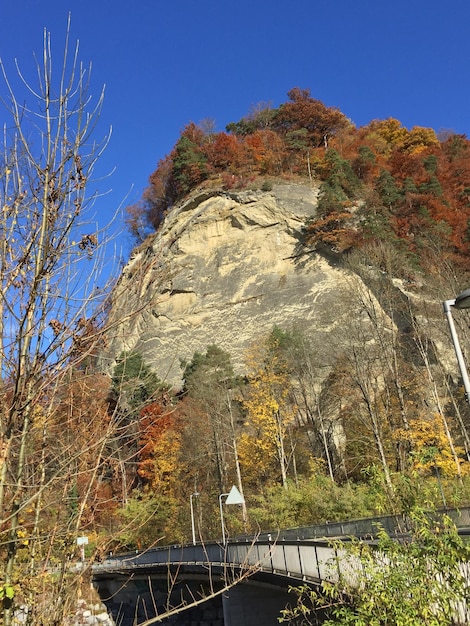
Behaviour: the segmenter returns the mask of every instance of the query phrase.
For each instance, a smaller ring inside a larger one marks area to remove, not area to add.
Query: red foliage
[[[170,155],[160,162],[140,203],[129,207],[127,222],[132,231],[138,231],[143,220],[157,228],[166,211],[189,190],[214,174],[221,176],[224,189],[245,187],[257,175],[308,174],[323,180],[329,176],[325,148],[334,147],[342,160],[349,163],[357,179],[353,202],[362,195],[365,200],[364,212],[382,202],[389,212],[389,226],[413,248],[417,237],[441,235],[442,243],[462,255],[469,253],[470,187],[470,142],[462,135],[449,134],[439,143],[433,129],[417,127],[407,130],[397,119],[375,120],[357,130],[338,109],[330,107],[311,97],[309,90],[294,88],[288,94],[289,100],[278,108],[264,111],[266,121],[261,125],[248,118],[231,125],[234,134],[225,133],[209,134],[193,123],[187,125]],[[318,226],[318,236],[329,239],[336,230],[342,241],[339,247],[360,245],[360,236],[352,237],[352,230],[332,221]],[[380,193],[376,184],[384,171],[391,173],[393,189],[388,202]],[[363,187],[358,194],[358,185]]]
[[[217,134],[205,148],[205,152],[207,156],[209,166],[216,170],[233,168],[238,169],[241,160],[240,147],[236,137],[222,132]]]
[[[421,185],[429,176],[428,172],[425,170],[423,157],[422,153],[415,155],[404,152],[400,150],[394,150],[389,161],[388,168],[395,180],[403,184],[406,179],[412,179],[416,186]],[[426,153],[430,154],[431,152]]]
[[[281,106],[273,121],[272,128],[283,134],[295,130],[306,129],[308,137],[312,146],[316,147],[327,145],[329,138],[333,136],[341,129],[351,124],[344,115],[336,108],[327,107],[321,101],[312,98],[308,89],[293,88],[288,94],[290,101]]]

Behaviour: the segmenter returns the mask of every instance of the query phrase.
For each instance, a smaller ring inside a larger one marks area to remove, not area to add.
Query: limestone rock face
[[[124,351],[139,351],[162,379],[176,387],[181,385],[180,359],[191,359],[195,351],[204,352],[209,344],[215,344],[231,354],[236,371],[243,372],[245,350],[276,325],[284,329],[299,328],[304,330],[323,351],[327,348],[332,336],[343,324],[345,317],[354,314],[351,303],[343,295],[351,281],[359,278],[302,244],[306,221],[316,214],[318,189],[305,184],[278,184],[269,192],[207,192],[194,195],[170,212],[158,232],[137,249],[125,268],[114,292],[111,313],[112,328],[105,357],[105,367],[111,370],[117,357]]]

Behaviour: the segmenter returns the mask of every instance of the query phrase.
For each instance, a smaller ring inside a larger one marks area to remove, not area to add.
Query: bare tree
[[[4,126],[2,153],[0,159],[0,373],[0,550],[1,554],[0,583],[1,612],[5,626],[12,624],[16,604],[27,605],[30,623],[58,623],[67,603],[65,589],[69,582],[68,567],[76,551],[76,539],[91,491],[104,472],[106,441],[115,434],[113,421],[105,419],[100,409],[83,411],[64,392],[75,370],[91,380],[97,375],[88,369],[102,337],[102,313],[106,289],[99,290],[96,284],[106,248],[107,235],[97,227],[92,212],[96,194],[89,195],[95,164],[108,142],[109,133],[98,144],[92,139],[103,102],[103,90],[94,103],[89,91],[90,70],[78,61],[78,47],[69,46],[69,23],[61,62],[55,74],[50,34],[45,31],[42,58],[36,62],[37,84],[28,82],[17,64],[20,87],[14,87],[1,61],[0,68],[6,89],[9,120]],[[79,482],[81,498],[71,495]],[[100,429],[93,428],[100,415]],[[83,455],[85,449],[88,455],[86,464]],[[48,618],[39,615],[47,610]]]
[[[243,496],[243,483],[237,444],[237,439],[240,429],[241,416],[239,403],[235,398],[239,395],[237,390],[241,383],[234,374],[229,355],[215,345],[207,346],[206,354],[196,353],[190,363],[186,364],[184,373],[185,379],[185,389],[188,399],[204,413],[209,438],[207,436],[205,460],[207,466],[207,458],[213,459],[217,474],[217,485],[212,485],[219,493],[228,489],[230,484],[235,480],[239,491]],[[242,504],[243,519],[245,530],[247,523],[247,512],[245,503]],[[193,446],[196,434],[191,430],[190,438]]]
[[[343,379],[347,389],[347,411],[362,425],[365,437],[371,437],[382,469],[385,482],[389,495],[393,494],[393,487],[387,447],[391,424],[391,411],[387,390],[388,376],[394,345],[394,327],[393,320],[389,318],[369,289],[360,281],[352,277],[348,293],[351,303],[351,313],[341,343],[337,348],[338,354],[337,372],[334,377],[339,378],[341,368],[345,369]]]
[[[326,367],[327,360],[325,356],[320,357],[318,349],[314,347],[309,338],[296,329],[293,333],[286,333],[286,337],[291,337],[288,347],[284,348],[288,359],[293,382],[290,392],[292,397],[291,402],[297,409],[295,417],[296,429],[304,430],[312,453],[316,456],[324,456],[328,469],[328,473],[332,482],[335,482],[334,456],[338,456],[337,438],[335,431],[339,427],[332,420],[328,420],[324,414],[319,391]]]

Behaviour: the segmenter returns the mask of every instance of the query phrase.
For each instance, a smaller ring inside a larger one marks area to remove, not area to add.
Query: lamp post
[[[225,529],[223,513],[222,498],[224,497],[228,497],[229,493],[223,493],[219,495],[219,504],[221,521],[222,535],[222,543],[224,546],[226,541],[225,538]]]
[[[223,513],[223,507],[222,498],[226,496],[225,504],[244,504],[244,499],[239,490],[235,486],[234,485],[229,493],[223,493],[219,495],[219,502],[221,522],[222,534],[222,542],[225,547],[226,540],[225,527]]]
[[[452,315],[452,307],[458,309],[466,309],[470,308],[470,289],[466,289],[453,300],[447,300],[443,302],[443,306],[447,319],[454,347],[465,390],[466,399],[470,404],[470,383],[467,368],[463,356],[456,330]]]
[[[193,498],[194,497],[198,497],[200,492],[196,492],[190,495],[190,503],[191,519],[192,533],[192,537],[193,545],[196,545],[195,524],[194,519]]]

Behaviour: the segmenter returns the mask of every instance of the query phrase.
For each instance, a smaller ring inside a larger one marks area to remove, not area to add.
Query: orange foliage
[[[315,220],[308,229],[308,242],[312,245],[317,245],[321,243],[327,244],[329,248],[338,253],[344,252],[350,249],[357,238],[356,230],[352,226],[353,215],[349,212],[345,211],[338,211],[329,214],[323,218]]]
[[[190,189],[212,175],[222,176],[224,188],[244,188],[258,175],[282,176],[296,174],[314,176],[321,182],[328,176],[328,148],[334,148],[358,178],[354,197],[345,189],[346,201],[365,197],[364,216],[367,221],[367,206],[373,211],[382,200],[387,209],[388,227],[412,249],[416,247],[416,235],[422,238],[440,236],[444,247],[452,254],[459,255],[463,263],[470,250],[469,224],[470,220],[470,143],[465,136],[448,134],[440,143],[433,129],[417,126],[407,130],[398,119],[374,120],[364,127],[356,129],[339,110],[329,107],[311,97],[309,90],[294,88],[288,94],[289,100],[278,108],[264,110],[262,124],[248,117],[228,126],[233,133],[208,134],[193,123],[186,126],[171,154],[161,161],[152,176],[141,203],[128,208],[128,225],[137,234],[143,220],[154,227],[159,225],[165,211]],[[390,173],[396,188],[388,200],[378,196],[377,181],[384,172]],[[360,246],[361,236],[353,236],[352,229],[335,228],[339,239],[350,240],[352,246]],[[319,236],[333,237],[333,223],[316,226]],[[330,208],[334,214],[341,212],[341,206],[336,206],[334,197]],[[349,244],[340,243],[340,248],[347,248]]]
[[[141,411],[138,468],[138,473],[152,489],[157,490],[161,493],[168,493],[173,487],[176,479],[181,437],[181,427],[177,416],[170,408],[159,402],[154,402],[146,407]]]
[[[285,146],[282,140],[275,132],[268,129],[259,130],[245,138],[245,154],[251,164],[252,163],[261,174],[279,174],[282,170],[282,164],[285,152]]]
[[[240,148],[236,137],[225,133],[218,133],[208,145],[205,150],[208,158],[208,163],[212,168],[217,169],[238,168],[240,164]]]
[[[166,209],[174,202],[176,195],[176,187],[173,175],[173,161],[174,151],[159,162],[157,168],[151,175],[149,179],[149,185],[144,191],[141,203],[128,207],[128,223],[134,236],[138,235],[142,228],[141,223],[142,217],[152,227],[156,230],[164,218]]]

